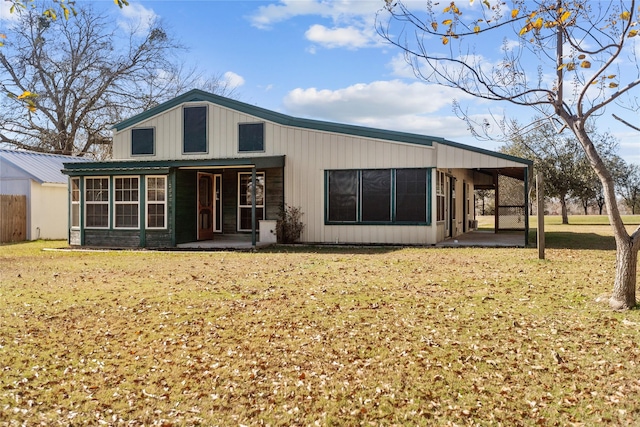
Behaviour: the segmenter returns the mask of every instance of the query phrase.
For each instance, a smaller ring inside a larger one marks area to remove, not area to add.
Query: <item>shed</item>
[[[22,220],[26,225],[26,240],[49,239],[66,239],[68,234],[68,177],[61,172],[65,163],[71,163],[81,161],[85,163],[89,161],[83,158],[18,150],[0,149],[0,195],[7,196],[24,196],[26,200],[26,217]],[[16,215],[23,215],[9,209],[1,214],[5,218],[0,218],[0,222],[16,218],[6,218]]]
[[[254,246],[261,228],[260,220],[277,220],[282,207],[291,206],[301,209],[305,226],[301,239],[304,243],[410,245],[433,245],[472,230],[475,226],[473,195],[476,188],[499,188],[500,178],[513,179],[521,183],[522,194],[515,204],[511,199],[503,216],[513,222],[506,228],[522,230],[524,243],[528,234],[527,191],[530,161],[432,136],[298,118],[198,90],[193,90],[115,125],[113,137],[113,160],[93,163],[66,163],[64,173],[70,176],[73,197],[69,202],[74,213],[69,228],[70,244],[82,246],[172,247],[193,243],[221,240],[230,236],[249,236]]]

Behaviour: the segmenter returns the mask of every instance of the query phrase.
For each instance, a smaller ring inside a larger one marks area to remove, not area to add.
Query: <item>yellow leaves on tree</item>
[[[38,95],[35,93],[29,91],[25,91],[20,95],[16,95],[12,93],[9,93],[8,96],[23,102],[26,106],[30,112],[34,113],[37,109],[35,101]]]

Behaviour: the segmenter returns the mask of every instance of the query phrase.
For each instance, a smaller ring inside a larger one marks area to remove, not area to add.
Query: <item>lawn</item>
[[[256,252],[51,251],[43,249],[64,247],[64,242],[37,242],[0,246],[0,425],[208,425],[372,425],[639,425],[640,417],[640,310],[613,312],[596,299],[612,289],[615,257],[609,227],[587,222],[564,227],[548,219],[546,260],[539,260],[537,249],[284,247]]]

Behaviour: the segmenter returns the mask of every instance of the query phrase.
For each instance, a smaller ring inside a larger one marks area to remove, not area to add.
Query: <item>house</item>
[[[502,176],[523,183],[523,195],[518,204],[509,206],[505,217],[517,217],[524,237],[528,231],[527,190],[530,161],[429,136],[297,118],[198,90],[193,90],[113,126],[113,160],[93,163],[66,163],[63,172],[69,176],[71,190],[69,239],[70,245],[165,248],[193,242],[214,241],[233,235],[250,236],[252,241],[273,239],[265,229],[273,230],[272,220],[276,220],[285,205],[299,207],[303,213],[304,230],[300,241],[308,243],[432,245],[471,230],[474,226],[473,191],[478,188],[497,188]]]
[[[7,196],[24,196],[26,200],[26,209],[19,209],[21,213],[8,210],[3,212],[1,221],[6,224],[9,219],[17,220],[26,230],[17,232],[22,240],[53,239],[66,239],[68,235],[68,177],[61,172],[65,164],[78,161],[87,162],[87,159],[67,156],[47,154],[20,150],[0,149],[0,195]],[[8,218],[17,215],[22,218]]]

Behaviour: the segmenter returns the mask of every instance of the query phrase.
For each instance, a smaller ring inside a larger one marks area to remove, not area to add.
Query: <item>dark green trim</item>
[[[80,242],[83,247],[85,244],[85,185],[84,187],[85,181],[83,178],[80,178],[80,222],[79,220],[80,228]]]
[[[434,168],[428,168],[427,179],[427,186],[428,190],[427,199],[427,225],[430,226],[432,225],[432,202],[434,191],[433,182],[432,177]]]
[[[170,207],[171,215],[167,211],[166,213],[167,228],[168,226],[171,234],[171,246],[174,247],[177,245],[176,228],[176,217],[177,199],[176,195],[177,183],[177,174],[175,170],[172,170],[167,179],[166,188],[166,192],[165,197],[168,198],[167,203],[167,209],[169,209],[169,200],[171,205]]]
[[[139,223],[140,241],[139,246],[143,248],[146,247],[146,223],[147,219],[146,214],[146,184],[147,176],[139,176],[139,195],[138,199],[139,207]]]
[[[62,173],[72,176],[124,175],[129,175],[168,174],[171,168],[188,168],[237,167],[244,166],[248,168],[253,167],[261,169],[285,167],[285,156],[266,156],[264,157],[230,158],[224,159],[212,159],[152,161],[141,161],[129,160],[117,161],[64,163],[64,168]]]

